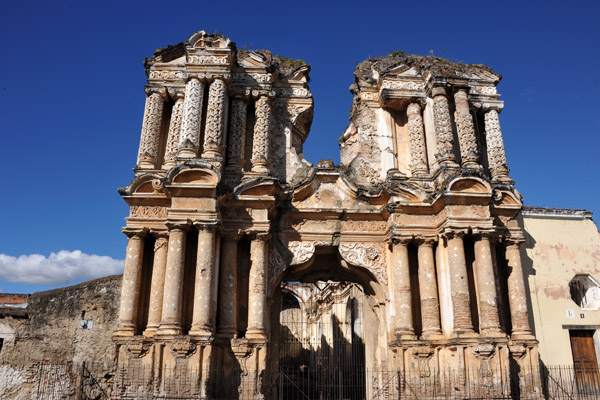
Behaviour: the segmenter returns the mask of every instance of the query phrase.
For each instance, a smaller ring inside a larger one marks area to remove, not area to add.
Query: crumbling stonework
[[[278,384],[284,375],[309,387],[308,375],[328,380],[328,389],[344,387],[343,378],[331,378],[328,371],[350,367],[349,354],[360,354],[358,388],[353,394],[338,392],[340,398],[392,398],[414,394],[414,385],[449,396],[539,396],[537,341],[530,330],[519,246],[525,238],[515,218],[523,203],[509,176],[498,116],[503,106],[495,89],[502,76],[482,65],[455,64],[435,57],[391,56],[365,61],[356,67],[349,127],[340,136],[341,166],[324,159],[315,167],[303,159],[302,146],[311,125],[313,100],[308,86],[310,66],[261,51],[239,50],[227,37],[200,31],[179,45],[157,50],[145,64],[148,78],[146,107],[134,180],[119,191],[131,209],[124,232],[129,236],[118,325],[113,338],[120,372],[113,395],[121,399],[136,394],[173,395],[172,384],[184,375],[194,382],[175,394],[188,398],[274,398],[278,396],[323,396],[323,392],[284,394],[292,387]],[[294,360],[280,358],[283,353],[307,361],[296,366],[310,373],[302,377],[282,368]],[[323,337],[320,343],[297,347],[309,338],[300,331]],[[455,383],[441,383],[442,373],[457,373]],[[136,379],[130,371],[147,370],[150,378]],[[332,323],[328,328],[314,315],[315,308]],[[312,284],[323,290],[312,293]]]

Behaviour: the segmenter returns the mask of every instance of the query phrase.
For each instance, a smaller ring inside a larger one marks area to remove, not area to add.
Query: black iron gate
[[[288,282],[282,284],[282,296],[280,316],[280,347],[278,389],[279,399],[299,400],[316,399],[338,399],[359,400],[366,399],[364,326],[363,317],[364,293],[360,285],[350,282],[327,282],[308,283]]]

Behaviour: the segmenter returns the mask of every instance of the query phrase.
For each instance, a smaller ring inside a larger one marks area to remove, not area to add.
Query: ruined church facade
[[[355,68],[350,124],[340,137],[341,166],[324,159],[314,166],[303,159],[302,148],[312,123],[313,101],[308,84],[310,67],[302,62],[271,55],[268,51],[240,50],[225,36],[198,31],[181,44],[157,50],[145,63],[148,80],[141,138],[133,182],[119,191],[131,209],[124,231],[128,238],[118,325],[113,337],[118,362],[113,398],[157,398],[186,381],[183,395],[193,398],[355,398],[442,397],[539,396],[537,341],[531,331],[519,246],[525,239],[516,217],[523,203],[509,175],[499,118],[503,105],[496,87],[502,76],[482,65],[457,64],[433,57],[389,56],[365,61]]]

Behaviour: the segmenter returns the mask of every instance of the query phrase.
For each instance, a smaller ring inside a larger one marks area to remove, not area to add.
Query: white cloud
[[[78,250],[72,251],[62,250],[57,253],[51,253],[49,257],[37,254],[25,255],[15,257],[0,253],[0,280],[16,283],[51,285],[63,284],[70,282],[84,281],[110,275],[123,273],[124,260],[117,260],[107,256],[89,255]]]

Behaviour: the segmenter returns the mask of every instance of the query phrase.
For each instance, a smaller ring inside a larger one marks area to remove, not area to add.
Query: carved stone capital
[[[407,246],[409,244],[414,240],[413,236],[393,235],[392,235],[389,240],[390,244],[395,245],[400,244],[398,245],[403,245]]]
[[[180,339],[182,340],[177,340],[171,343],[171,350],[173,355],[177,358],[187,358],[193,354],[196,350],[197,346],[196,344],[188,340]]]
[[[525,242],[525,238],[521,237],[508,237],[504,238],[503,242],[507,247],[512,246],[516,246],[518,247]]]
[[[191,226],[190,222],[185,222],[181,221],[183,222],[168,222],[165,224],[170,232],[173,231],[188,231],[191,227]]]
[[[174,102],[184,99],[185,92],[184,88],[178,87],[169,87],[168,89],[168,93],[170,97]]]
[[[436,85],[431,88],[431,95],[432,97],[441,96],[447,96],[447,91],[445,86],[443,85]]]
[[[453,230],[449,229],[445,231],[439,236],[446,238],[448,240],[457,239],[455,238],[463,239],[467,233],[466,230]]]
[[[164,87],[149,86],[145,87],[145,92],[147,96],[150,96],[154,94],[158,94],[164,99],[168,98],[167,97],[167,88]]]
[[[239,229],[223,228],[221,232],[221,236],[224,240],[231,241],[239,241],[245,233],[243,231]]]
[[[274,99],[276,95],[276,92],[272,90],[264,89],[253,89],[251,92],[251,96],[255,99],[260,99],[258,98],[264,97],[270,100]]]
[[[221,222],[219,221],[212,221],[208,222],[204,221],[193,221],[193,225],[196,230],[201,231],[213,232],[213,233],[221,229]]]
[[[251,241],[256,241],[254,240],[266,242],[267,241],[271,238],[271,234],[268,232],[262,232],[254,231],[256,232],[251,232],[247,235]]]
[[[139,239],[143,239],[147,236],[148,232],[149,231],[145,228],[141,229],[135,228],[130,228],[126,227],[122,229],[122,232],[129,238],[137,237]]]
[[[438,238],[436,237],[432,237],[416,236],[414,242],[417,246],[424,246],[431,247],[437,243],[438,242]]]

